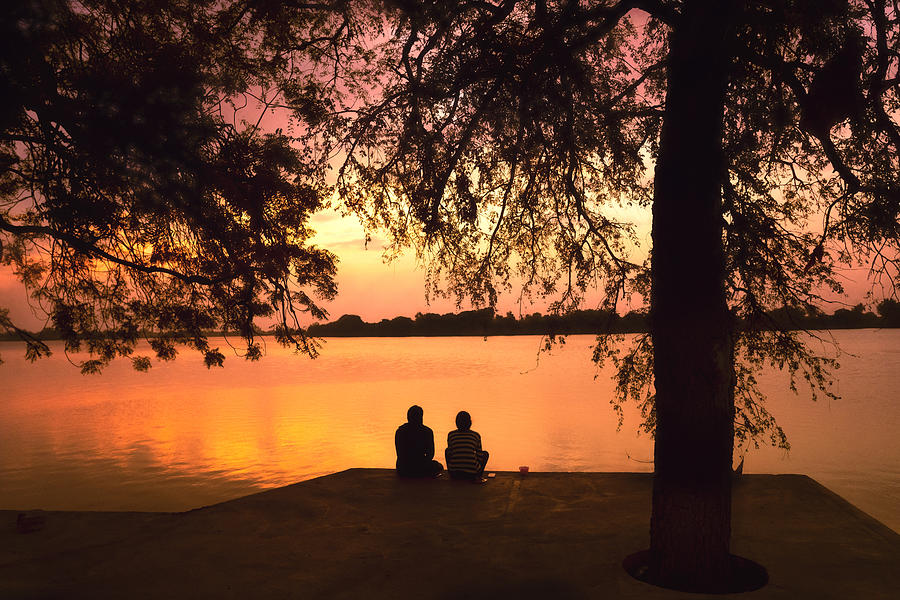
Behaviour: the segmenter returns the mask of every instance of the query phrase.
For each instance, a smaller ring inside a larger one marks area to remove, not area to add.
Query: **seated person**
[[[445,452],[448,471],[452,479],[463,479],[475,481],[480,481],[490,454],[482,450],[480,434],[471,430],[472,419],[468,412],[462,410],[456,417],[457,429],[448,433],[447,448]]]
[[[398,428],[395,435],[395,445],[397,456],[396,467],[399,475],[409,477],[429,477],[438,475],[443,469],[442,465],[433,459],[434,453],[434,439],[432,430],[423,424],[423,408],[413,404],[408,410],[407,414],[408,422]]]

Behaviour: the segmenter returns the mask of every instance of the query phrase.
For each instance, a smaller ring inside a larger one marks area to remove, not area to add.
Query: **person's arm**
[[[426,442],[425,455],[428,460],[432,460],[435,452],[433,431],[429,428],[425,428],[427,429]]]
[[[479,433],[475,432],[472,433],[476,434],[474,436],[476,441],[475,445],[476,447],[476,451],[478,452],[482,451],[481,438]]]

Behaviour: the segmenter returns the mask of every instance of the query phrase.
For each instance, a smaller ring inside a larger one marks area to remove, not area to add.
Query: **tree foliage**
[[[427,261],[433,289],[479,305],[494,305],[499,291],[520,284],[527,293],[553,298],[560,313],[580,305],[587,289],[597,285],[606,291],[605,309],[632,293],[650,299],[649,251],[639,249],[633,216],[653,202],[653,174],[666,107],[670,33],[685,24],[683,3],[663,0],[560,2],[501,1],[397,4],[376,60],[347,75],[369,83],[370,102],[350,107],[338,185],[345,201],[372,226],[388,231],[396,248],[414,246]],[[739,441],[765,439],[787,448],[786,436],[768,413],[755,376],[765,364],[788,370],[792,384],[807,380],[814,395],[834,396],[828,384],[835,362],[812,351],[809,337],[771,320],[772,309],[815,311],[824,290],[841,293],[840,269],[867,260],[884,291],[896,293],[900,197],[898,107],[898,9],[895,1],[750,0],[734,3],[735,39],[731,40],[721,170],[727,302],[734,320],[747,325],[735,331],[736,406],[735,433]],[[644,407],[648,428],[653,429],[652,338],[639,336],[629,348],[601,335],[594,359],[615,361],[620,385],[614,407],[631,398]]]
[[[317,346],[300,325],[303,312],[317,318],[326,314],[317,302],[335,295],[335,256],[310,244],[309,218],[327,199],[321,157],[314,147],[297,144],[296,132],[264,128],[274,112],[290,110],[301,119],[298,129],[321,118],[325,108],[319,101],[317,68],[335,58],[349,26],[338,5],[316,4],[288,10],[269,2],[153,0],[34,0],[4,4],[0,45],[0,92],[4,99],[0,120],[0,260],[25,284],[36,307],[64,337],[66,352],[88,351],[81,370],[93,373],[117,356],[132,356],[137,339],[147,335],[157,359],[173,359],[178,343],[201,351],[207,366],[221,365],[225,355],[207,342],[207,331],[223,329],[241,336],[246,358],[261,356],[253,325],[261,319],[279,324],[278,340],[314,356]],[[5,311],[0,314],[0,327],[25,339],[30,360],[50,353],[48,347],[15,325]],[[145,357],[133,357],[134,368],[146,369],[151,362]]]

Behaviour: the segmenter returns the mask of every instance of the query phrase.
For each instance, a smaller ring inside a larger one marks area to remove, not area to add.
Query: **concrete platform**
[[[648,547],[651,475],[622,473],[502,473],[482,486],[448,480],[404,481],[389,470],[354,469],[181,514],[66,512],[28,513],[32,520],[17,523],[18,512],[0,510],[0,598],[296,598],[300,599],[437,598],[549,598],[717,598],[664,590],[631,579],[620,566],[624,555]],[[746,475],[735,485],[732,551],[766,566],[771,582],[760,590],[739,596],[757,599],[894,599],[900,597],[900,536],[809,478],[801,475]]]

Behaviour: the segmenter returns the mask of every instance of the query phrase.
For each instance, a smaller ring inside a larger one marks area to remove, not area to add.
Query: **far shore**
[[[602,310],[578,310],[562,315],[535,313],[517,316],[510,312],[502,315],[488,308],[457,313],[417,313],[413,318],[401,316],[368,323],[357,315],[346,314],[331,322],[310,324],[305,333],[317,338],[346,337],[480,337],[532,335],[562,336],[571,335],[624,334],[641,334],[650,331],[647,311],[630,311],[624,315]],[[769,312],[759,321],[752,324],[754,330],[783,330],[810,331],[856,329],[883,329],[900,328],[900,303],[885,299],[877,307],[878,314],[868,311],[861,303],[850,309],[837,309],[832,315],[817,311],[805,312],[798,309],[782,309]],[[24,332],[28,336],[43,341],[66,339],[62,332],[49,327],[37,332]],[[203,331],[205,336],[237,336],[237,332],[222,330]],[[23,338],[15,333],[2,333],[0,341],[18,341]],[[277,335],[277,330],[256,328],[256,335]],[[140,337],[149,338],[157,337],[153,331],[140,332]],[[738,321],[737,329],[752,327],[745,321]]]

